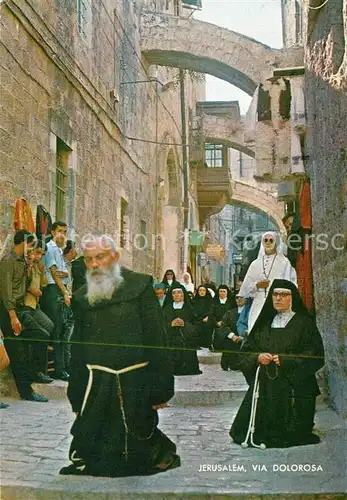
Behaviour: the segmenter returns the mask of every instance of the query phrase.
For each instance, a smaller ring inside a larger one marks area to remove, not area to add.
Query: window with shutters
[[[299,1],[297,0],[295,2],[295,40],[296,44],[302,44],[303,40],[302,36],[303,34],[303,8]]]
[[[209,144],[205,144],[205,161],[208,167],[222,167],[227,165],[227,149],[224,145]]]
[[[55,214],[57,220],[65,220],[66,216],[67,192],[68,188],[67,184],[68,172],[68,165],[69,155],[71,150],[61,139],[57,138],[56,157],[56,181],[55,185],[56,193],[56,201]]]
[[[120,224],[120,246],[121,248],[125,248],[127,242],[129,230],[128,223],[128,218],[127,214],[128,204],[122,197],[121,199],[121,203]]]

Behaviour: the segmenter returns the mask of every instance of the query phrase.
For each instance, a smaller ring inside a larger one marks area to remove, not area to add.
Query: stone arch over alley
[[[299,47],[293,47],[286,49],[274,49],[244,35],[201,21],[152,12],[143,12],[141,16],[141,51],[149,64],[181,68],[209,74],[233,84],[248,94],[252,96],[257,84],[272,76],[273,69],[280,67],[286,67],[299,65],[303,64],[303,49]]]
[[[282,204],[278,202],[275,196],[260,188],[241,181],[236,181],[231,178],[231,173],[228,167],[222,167],[218,168],[197,168],[197,193],[201,226],[209,216],[219,213],[224,208],[226,204],[237,205],[242,205],[251,209],[261,210],[269,215],[278,227],[280,232],[286,232],[282,222],[282,218],[284,214],[284,209]]]
[[[284,216],[284,209],[283,204],[278,202],[276,196],[275,196],[260,188],[241,181],[233,181],[232,179],[231,184],[232,197],[231,204],[238,205],[244,205],[251,209],[256,208],[266,213],[276,224],[281,233],[285,233],[285,228],[282,221],[282,217]]]

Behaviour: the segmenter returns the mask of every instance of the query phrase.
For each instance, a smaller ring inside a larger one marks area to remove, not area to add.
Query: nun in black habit
[[[199,343],[197,336],[197,319],[189,297],[184,285],[178,285],[168,290],[165,300],[163,311],[166,322],[168,338],[168,344],[178,350],[172,350],[173,371],[174,375],[194,375],[201,374],[196,351]]]
[[[167,269],[164,274],[162,281],[166,288],[166,291],[171,288],[175,286],[179,286],[181,285],[179,281],[176,278],[176,276],[173,270],[174,269]]]
[[[226,312],[230,309],[237,308],[236,300],[233,294],[227,285],[221,284],[218,288],[216,295],[214,299],[212,311],[212,320],[214,324],[214,327],[218,327],[222,326],[222,319]]]
[[[197,318],[198,323],[197,329],[200,347],[209,347],[211,344],[213,329],[211,318],[213,299],[206,286],[204,285],[200,285],[197,290],[194,298],[192,302]]]
[[[253,393],[258,366],[259,394],[255,416],[255,430],[253,436],[253,443],[271,448],[278,448],[319,443],[319,437],[313,433],[316,396],[320,393],[314,373],[324,365],[324,349],[320,334],[313,319],[303,304],[296,285],[289,281],[274,279],[265,303],[259,316],[241,350],[239,364],[241,370],[250,382],[250,387],[241,405],[230,430],[230,435],[235,442],[244,446],[250,419]]]

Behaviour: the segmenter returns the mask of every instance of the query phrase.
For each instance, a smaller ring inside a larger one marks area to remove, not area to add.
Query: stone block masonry
[[[324,335],[326,354],[326,373],[327,385],[332,403],[341,415],[347,416],[347,395],[345,389],[347,375],[346,368],[344,339],[346,335],[346,314],[343,284],[347,277],[347,140],[347,96],[344,88],[347,84],[347,73],[341,76],[344,80],[344,85],[334,85],[334,75],[342,66],[344,53],[347,48],[342,24],[347,22],[347,10],[343,11],[342,0],[328,2],[318,17],[312,18],[305,50],[307,69],[306,87],[308,128],[306,142],[306,152],[308,159],[307,169],[311,180],[312,212],[313,231],[316,235],[320,233],[328,236],[329,246],[326,250],[317,250],[314,245],[313,261],[314,287],[318,325]],[[332,248],[331,241],[334,236],[339,250]]]
[[[117,25],[113,19],[113,10],[106,11],[100,2],[93,4],[91,23],[92,32],[90,41],[83,38],[77,28],[77,3],[54,0],[51,4],[12,0],[1,7],[0,90],[2,103],[0,133],[1,174],[0,181],[0,213],[1,241],[13,228],[13,212],[16,199],[23,197],[30,203],[34,214],[37,204],[43,204],[55,219],[56,203],[57,138],[61,141],[68,154],[66,166],[66,194],[65,219],[79,235],[92,230],[103,230],[120,237],[120,211],[121,197],[127,202],[127,214],[129,230],[129,243],[123,254],[123,263],[140,271],[153,272],[154,250],[142,251],[133,249],[133,239],[140,227],[140,220],[145,221],[148,234],[154,234],[156,230],[156,184],[156,158],[159,148],[154,144],[124,139],[125,135],[145,140],[156,141],[156,120],[159,124],[160,137],[169,137],[171,142],[180,143],[179,122],[179,93],[175,90],[166,91],[161,97],[162,104],[156,102],[155,84],[150,83],[128,84],[122,82],[148,80],[141,62],[137,13],[132,9],[118,9],[120,19]],[[109,95],[113,87],[118,93],[121,101],[116,105]],[[195,96],[196,86],[191,85],[188,103]],[[166,170],[166,160],[164,156],[158,170]],[[178,262],[179,244],[173,250]],[[180,162],[180,150],[175,158]],[[175,166],[178,176],[179,166],[177,162]]]

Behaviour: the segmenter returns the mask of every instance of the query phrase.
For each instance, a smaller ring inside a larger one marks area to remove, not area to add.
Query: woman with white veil
[[[194,285],[192,282],[192,280],[191,275],[187,272],[185,273],[184,273],[182,277],[183,281],[181,282],[182,284],[185,288],[188,293],[193,293],[194,295],[194,289],[195,291]]]
[[[262,237],[258,258],[252,262],[247,272],[239,293],[242,297],[254,299],[249,313],[248,324],[248,332],[250,332],[265,302],[267,296],[267,292],[271,284],[274,279],[285,279],[292,282],[297,286],[297,277],[295,269],[292,267],[288,259],[283,255],[283,244],[279,234],[272,232],[266,232]]]

